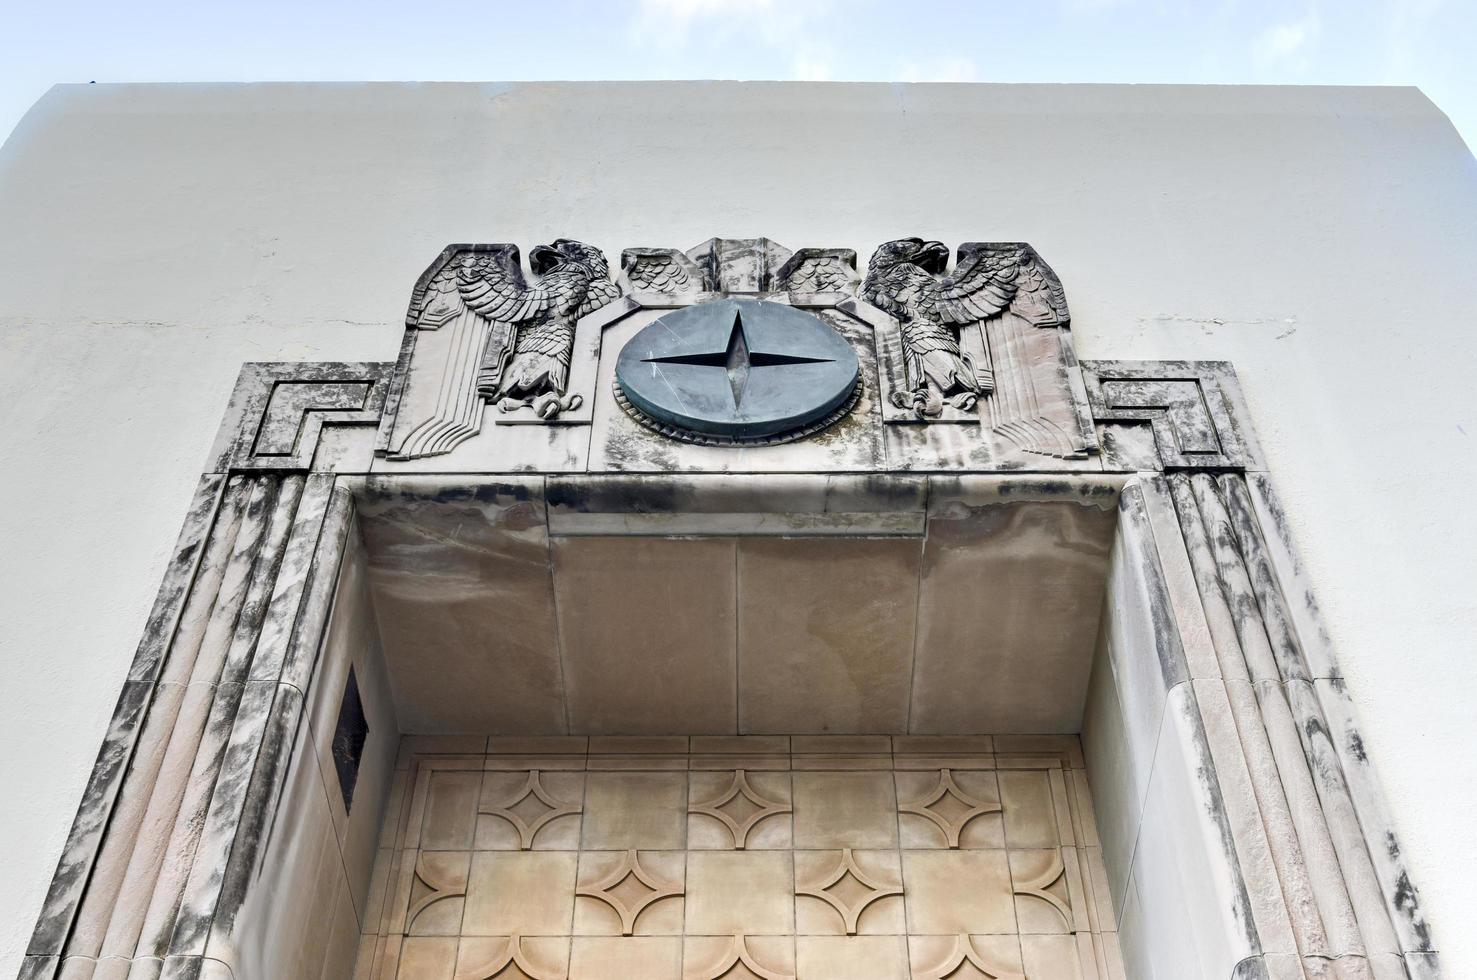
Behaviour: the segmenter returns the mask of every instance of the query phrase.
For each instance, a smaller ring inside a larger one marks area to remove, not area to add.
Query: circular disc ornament
[[[819,317],[787,305],[748,299],[724,299],[671,311],[641,330],[622,348],[616,363],[616,388],[626,406],[644,424],[675,437],[722,444],[782,442],[818,430],[846,413],[859,393],[859,362],[850,344]]]

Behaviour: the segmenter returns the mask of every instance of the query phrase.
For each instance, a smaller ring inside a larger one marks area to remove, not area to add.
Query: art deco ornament
[[[960,248],[960,259],[953,273],[945,276],[949,253],[943,243],[908,237],[882,244],[872,256],[862,291],[864,299],[894,317],[900,323],[906,390],[894,392],[892,401],[899,407],[911,407],[921,419],[941,416],[945,403],[962,411],[973,410],[981,398],[993,394],[996,385],[988,348],[973,354],[961,348],[961,326],[989,320],[1009,311],[1036,327],[1065,326],[1069,320],[1064,290],[1058,278],[1033,249],[1025,243],[972,243]]]
[[[416,284],[406,321],[411,331],[446,334],[433,359],[445,366],[435,381],[434,406],[410,432],[397,436],[390,455],[408,458],[445,452],[478,431],[483,399],[506,413],[529,409],[545,422],[580,406],[582,398],[567,393],[576,321],[621,297],[619,288],[610,279],[604,253],[591,245],[561,238],[550,244],[535,247],[529,257],[535,280],[529,283],[522,272],[518,247],[511,244],[449,245]]]
[[[859,394],[860,365],[852,346],[819,317],[784,304],[750,299],[722,299],[676,310],[645,327],[623,347],[616,364],[617,398],[638,421],[667,435],[695,442],[738,445],[787,441],[819,430],[844,415]]]

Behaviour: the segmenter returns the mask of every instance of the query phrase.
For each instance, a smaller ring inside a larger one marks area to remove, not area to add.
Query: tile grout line
[[[903,836],[901,830],[903,812],[898,808],[900,796],[897,784],[901,754],[895,739],[889,736],[888,749],[885,754],[890,763],[888,784],[894,812],[893,821],[897,837],[896,844],[890,849],[897,855],[899,880],[902,889],[903,923],[899,932],[864,933],[858,932],[854,937],[838,936],[830,937],[843,941],[849,938],[872,938],[895,937],[898,941],[897,948],[903,953],[905,969],[911,969],[915,941],[933,936],[933,932],[914,934],[907,913],[910,906],[908,880],[903,859],[912,851],[903,846]],[[1046,777],[1047,786],[1046,801],[1048,810],[1043,814],[1058,841],[1058,847],[1067,847],[1060,840],[1063,830],[1061,817],[1065,815],[1069,832],[1073,834],[1075,852],[1086,846],[1084,840],[1077,840],[1079,828],[1074,818],[1080,814],[1083,820],[1091,819],[1089,814],[1082,811],[1083,802],[1076,794],[1076,789],[1070,777],[1073,770],[1069,762],[1065,764],[1047,765],[1033,770]],[[792,810],[790,817],[792,826],[790,846],[791,858],[787,863],[792,904],[791,934],[788,938],[798,966],[799,944],[803,939],[815,939],[828,933],[808,932],[802,937],[799,919],[799,905],[801,897],[795,890],[798,885],[798,868],[796,858],[800,852],[817,850],[813,848],[802,849],[796,846],[793,824],[794,782],[795,771],[791,769],[785,773],[791,780],[791,798]],[[1001,851],[1007,859],[1006,881],[1011,890],[1009,898],[1010,909],[1014,930],[1014,946],[1023,958],[1025,953],[1025,940],[1029,935],[1023,932],[1014,891],[1015,873],[1008,863],[1011,850],[1008,835],[1002,839]],[[579,816],[581,826],[574,849],[576,856],[574,875],[574,891],[579,890],[580,860],[587,852],[584,846],[584,821],[589,801],[589,778],[593,774],[587,767],[582,773],[581,810]],[[685,773],[682,783],[684,803],[690,805],[693,792],[693,777],[695,772],[704,771],[691,769],[691,763],[696,751],[692,740],[689,736],[685,755],[686,767],[678,770],[652,768],[651,772],[677,777]],[[683,843],[680,849],[684,852],[682,887],[681,893],[684,904],[687,900],[690,866],[688,859],[694,855],[690,833],[690,817],[684,805],[682,812],[683,820],[679,823]],[[575,944],[582,940],[592,941],[595,937],[576,933],[574,922],[578,905],[578,894],[571,897],[574,904],[570,911],[571,921],[567,936],[569,943],[565,964],[566,970],[572,969]],[[1091,945],[1091,956],[1095,962],[1084,964],[1089,969],[1100,965],[1096,961],[1106,954],[1106,930],[1089,928],[1087,929]],[[487,752],[480,756],[480,769],[476,770],[478,777],[478,792],[476,797],[479,815],[481,799],[487,788],[491,770],[487,768],[498,754]],[[465,932],[469,904],[464,904],[462,915],[462,931],[448,939],[454,939],[453,966],[459,958],[461,945],[468,937]],[[663,936],[671,936],[682,958],[685,963],[688,934],[686,930],[686,913],[684,908],[683,919],[684,925],[681,933],[658,933]],[[463,896],[464,903],[469,903],[471,864],[479,850],[476,845],[476,826],[475,821],[471,832],[473,837],[471,853],[468,858],[468,885],[467,894]],[[543,755],[562,758],[583,758],[587,766],[594,757],[590,753],[586,741],[586,751],[579,753],[544,753]],[[1028,933],[1033,938],[1049,936],[1071,939],[1079,932],[1070,921],[1067,933],[1062,934],[1039,932]],[[428,756],[416,756],[406,775],[418,773],[422,763],[437,755],[431,752]],[[410,799],[403,804],[401,820],[408,821],[415,807]],[[1075,962],[1079,960],[1084,950],[1078,942],[1072,941],[1072,956]],[[635,753],[641,755],[650,754],[654,760],[668,757],[668,752]],[[1055,790],[1053,776],[1060,776],[1060,795]],[[377,964],[380,954],[376,946],[372,962]],[[774,755],[791,758],[794,752],[788,751]],[[733,762],[746,755],[735,750]],[[531,841],[528,849],[518,848],[513,851],[535,851]],[[406,940],[414,938],[403,932],[399,938]],[[835,772],[855,772],[859,774],[860,770],[842,769]],[[1090,874],[1087,870],[1079,864],[1079,873]],[[1032,849],[1023,841],[1020,849],[1027,850]],[[1084,880],[1083,887],[1090,890],[1092,886]],[[721,850],[732,852],[738,848],[729,847]],[[866,755],[871,753],[858,751],[851,754]],[[530,760],[537,768],[538,761],[536,757]],[[613,935],[605,938],[618,939],[623,937]],[[1066,882],[1070,894],[1071,879]],[[821,852],[836,848],[819,848]],[[793,742],[788,740],[788,745],[792,748]],[[979,850],[982,848],[969,848],[966,850]],[[388,890],[394,883],[387,883]],[[1081,898],[1088,900],[1085,893]],[[488,850],[502,850],[497,847]],[[862,848],[868,850],[876,848]]]

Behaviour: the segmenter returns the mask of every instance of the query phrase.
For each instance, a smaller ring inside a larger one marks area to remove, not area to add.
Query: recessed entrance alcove
[[[334,875],[375,926],[338,944],[296,902],[279,902],[269,917],[274,932],[300,930],[294,971],[316,976],[310,957],[357,957],[358,975],[375,978],[558,977],[1029,977],[1043,980],[1124,977],[1118,937],[1144,788],[1111,786],[1104,834],[1080,733],[1110,781],[1133,773],[1111,648],[1126,648],[1155,668],[1148,602],[1121,514],[1126,477],[708,476],[583,478],[371,477],[352,484],[352,518],[315,683],[326,735],[352,667],[369,722],[368,749],[349,813],[324,746],[282,803],[278,895],[327,895]],[[301,861],[301,835],[330,833],[350,839],[342,867]],[[1156,809],[1165,820],[1182,804],[1168,787]]]

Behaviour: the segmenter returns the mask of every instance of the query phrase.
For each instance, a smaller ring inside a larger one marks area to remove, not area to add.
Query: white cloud
[[[824,81],[833,79],[833,62],[828,52],[818,49],[803,49],[794,53],[791,78],[801,81]]]
[[[1271,26],[1257,38],[1253,47],[1253,53],[1257,61],[1265,65],[1277,65],[1301,69],[1307,67],[1310,48],[1314,45],[1321,30],[1321,21],[1316,10],[1310,10],[1305,16],[1295,21],[1288,21]]]
[[[962,56],[946,56],[925,62],[904,62],[898,73],[899,80],[907,82],[969,82],[978,80],[977,67],[973,60]]]
[[[639,42],[678,48],[685,44],[695,29],[719,35],[750,34],[772,46],[792,45],[806,37],[813,23],[829,13],[831,2],[797,2],[793,0],[639,0],[631,27],[632,37]]]

